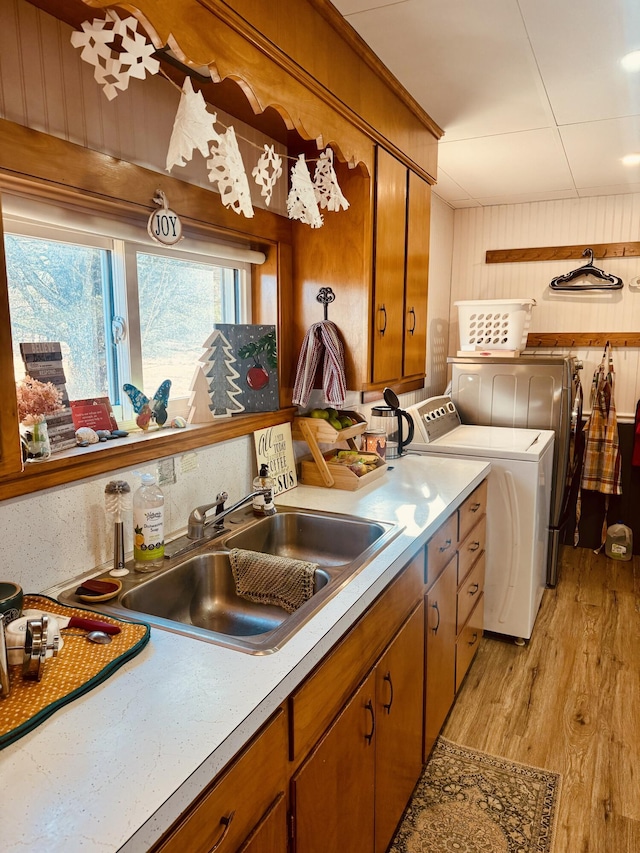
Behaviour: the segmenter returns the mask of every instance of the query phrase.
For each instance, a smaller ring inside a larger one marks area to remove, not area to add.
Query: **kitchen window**
[[[141,228],[89,217],[89,230],[81,230],[78,215],[65,211],[65,225],[55,224],[56,208],[48,209],[48,223],[13,215],[11,205],[4,217],[5,246],[15,373],[17,380],[25,374],[19,346],[21,341],[61,341],[69,399],[108,396],[121,426],[132,422],[135,415],[122,387],[125,382],[131,382],[151,397],[164,379],[171,379],[171,414],[187,414],[191,383],[206,340],[216,322],[250,322],[249,300],[250,263],[259,253],[245,251],[247,260],[243,260],[243,250],[188,238],[170,249],[156,245]]]

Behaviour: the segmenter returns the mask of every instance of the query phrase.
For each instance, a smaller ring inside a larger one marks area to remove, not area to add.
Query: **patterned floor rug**
[[[551,853],[561,780],[560,775],[468,749],[439,737],[388,853]]]

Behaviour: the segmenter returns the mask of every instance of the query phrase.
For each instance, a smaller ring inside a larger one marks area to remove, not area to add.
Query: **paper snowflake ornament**
[[[269,146],[265,144],[263,152],[260,157],[257,164],[252,171],[252,175],[257,185],[261,187],[261,195],[265,200],[266,206],[270,205],[273,189],[277,181],[281,176],[283,171],[282,167],[283,161],[281,156],[275,152],[274,146]]]
[[[330,148],[319,155],[314,175],[314,185],[316,198],[320,208],[335,211],[349,208],[349,203],[341,191],[333,165],[333,152]]]
[[[175,118],[167,155],[166,170],[170,171],[174,165],[185,166],[187,161],[191,160],[195,148],[205,157],[209,154],[209,143],[213,140],[218,140],[219,135],[214,128],[217,118],[217,114],[207,112],[207,105],[201,92],[195,92],[190,77],[186,76],[179,104]]]
[[[113,100],[120,91],[126,90],[131,77],[142,79],[148,74],[156,74],[160,67],[160,62],[151,55],[155,52],[154,46],[148,42],[146,37],[137,31],[137,20],[131,16],[122,20],[115,12],[109,11],[107,19],[96,19],[82,23],[82,32],[75,31],[71,35],[71,44],[77,48],[82,48],[81,59],[94,66],[94,77],[97,83],[102,86],[104,93],[109,100]]]
[[[303,154],[301,154],[292,168],[291,173],[291,186],[287,201],[287,207],[289,218],[298,220],[315,228],[321,227],[323,223],[323,218],[319,211],[314,188]]]
[[[239,214],[242,213],[248,218],[255,216],[251,200],[249,183],[238,146],[234,128],[230,126],[224,134],[218,136],[211,146],[211,159],[207,161],[210,182],[217,184],[224,206],[229,207]]]

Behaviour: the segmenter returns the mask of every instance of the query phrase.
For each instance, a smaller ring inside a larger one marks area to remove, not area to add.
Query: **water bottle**
[[[621,522],[608,526],[605,545],[605,551],[607,556],[615,560],[628,561],[632,559],[633,547],[633,537],[632,530]]]

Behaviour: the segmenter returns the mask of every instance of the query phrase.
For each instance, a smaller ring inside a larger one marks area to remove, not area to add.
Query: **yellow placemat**
[[[146,623],[122,621],[87,609],[67,607],[46,596],[38,595],[25,595],[23,609],[37,609],[67,617],[84,616],[111,623],[121,628],[120,633],[112,636],[112,642],[105,645],[92,644],[82,636],[69,636],[72,632],[77,635],[87,633],[77,629],[64,630],[60,633],[65,642],[56,657],[47,659],[40,682],[23,680],[21,666],[10,666],[10,695],[0,699],[0,749],[22,737],[60,708],[105,680],[127,661],[139,653],[149,640],[150,628]]]

